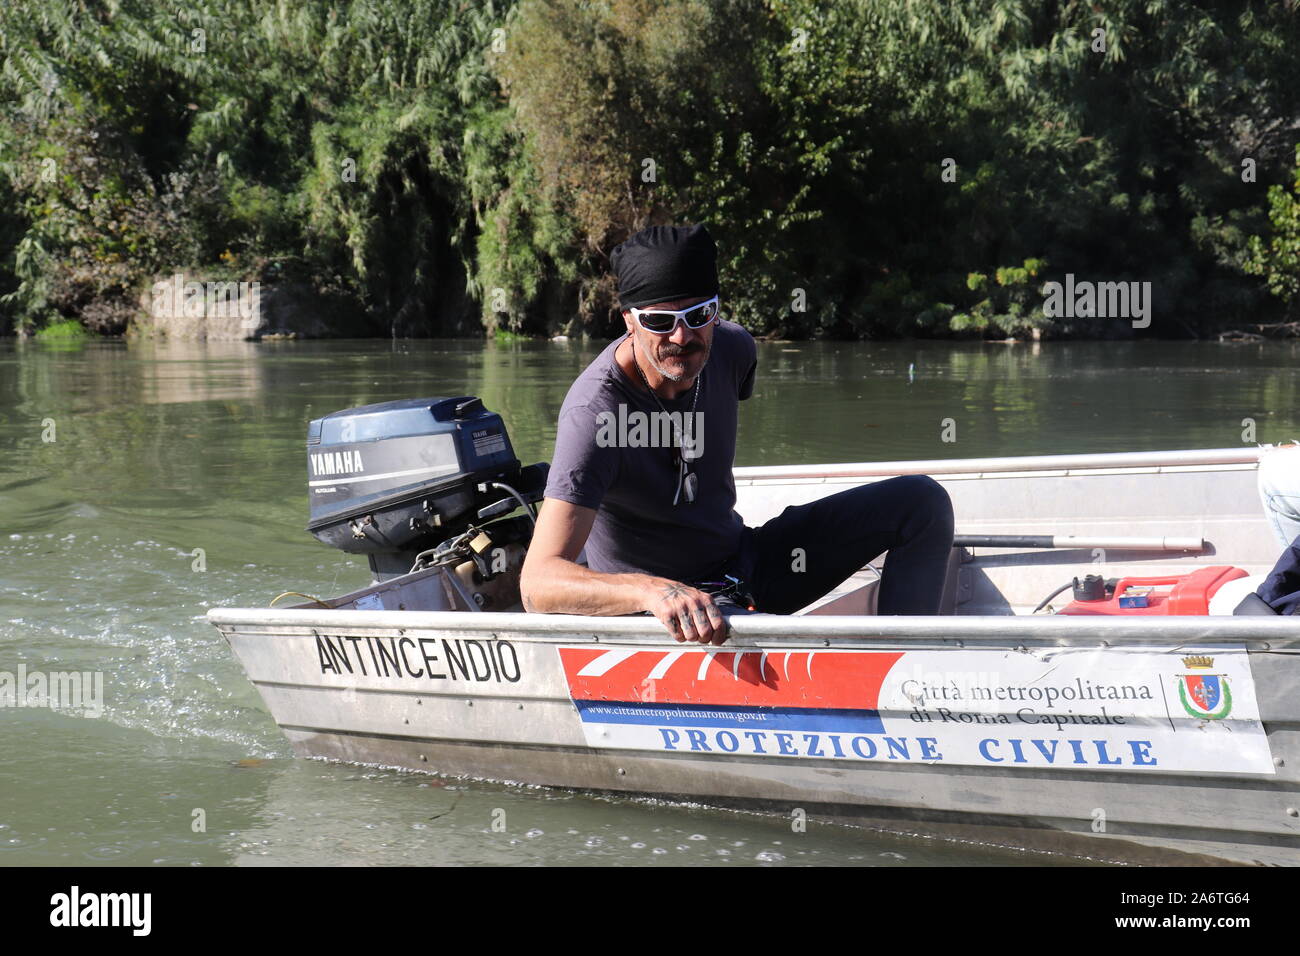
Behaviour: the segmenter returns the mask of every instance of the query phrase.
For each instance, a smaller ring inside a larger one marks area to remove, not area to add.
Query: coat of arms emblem
[[[1224,719],[1232,708],[1232,699],[1226,675],[1208,673],[1213,666],[1213,658],[1208,656],[1191,656],[1183,658],[1183,665],[1190,673],[1178,676],[1176,680],[1180,699],[1187,713],[1193,717],[1203,719]]]

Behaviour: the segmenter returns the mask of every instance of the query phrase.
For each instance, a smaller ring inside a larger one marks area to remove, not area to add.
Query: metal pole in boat
[[[1143,537],[1064,535],[957,535],[954,539],[954,547],[1014,548],[1041,549],[1101,548],[1117,550],[1174,551],[1203,551],[1205,547],[1203,539],[1196,537]]]

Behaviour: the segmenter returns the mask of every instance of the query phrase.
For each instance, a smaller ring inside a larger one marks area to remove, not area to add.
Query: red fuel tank
[[[1122,578],[1117,582],[1113,596],[1109,600],[1093,601],[1073,601],[1057,613],[1077,615],[1207,615],[1210,600],[1223,584],[1248,575],[1244,569],[1228,566],[1210,566],[1182,575],[1141,578],[1134,577]],[[1146,606],[1132,606],[1144,602]]]

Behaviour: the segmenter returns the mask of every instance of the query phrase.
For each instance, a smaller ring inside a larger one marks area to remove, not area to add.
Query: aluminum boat
[[[1232,616],[1232,604],[1273,564],[1279,549],[1263,516],[1255,485],[1261,448],[737,468],[738,512],[753,526],[793,505],[898,474],[930,474],[950,491],[959,529],[941,616],[891,617],[873,615],[876,568],[866,567],[813,606],[789,616],[730,611],[730,638],[720,648],[676,643],[648,616],[596,617],[523,613],[516,576],[485,568],[487,552],[426,553],[413,571],[382,575],[367,589],[290,608],[213,608],[209,613],[298,755],[477,778],[750,808],[931,838],[962,840],[1101,861],[1165,864],[1298,864],[1300,855],[1300,621],[1286,617]],[[1069,613],[1073,591],[1043,599],[1075,578],[1178,580],[1207,567],[1233,567],[1248,575],[1222,585],[1206,613]],[[359,541],[373,524],[349,524]]]

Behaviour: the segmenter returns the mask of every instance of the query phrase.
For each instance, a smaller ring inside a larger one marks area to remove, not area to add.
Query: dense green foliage
[[[1198,334],[1294,309],[1299,278],[1294,155],[1300,128],[1300,18],[1295,2],[944,0],[492,0],[340,0],[303,5],[274,0],[208,0],[166,9],[143,0],[20,0],[0,7],[0,302],[7,326],[30,330],[74,316],[95,331],[122,331],[153,280],[179,270],[206,277],[299,281],[348,303],[373,334],[418,335],[490,331],[606,334],[619,325],[607,253],[632,231],[652,223],[706,221],[719,243],[728,314],[755,331],[796,336],[1128,334],[1127,322],[1043,317],[1041,283],[1064,277],[1152,282],[1155,335]]]
[[[1274,184],[1269,190],[1270,218],[1273,229],[1272,238],[1266,242],[1260,236],[1252,236],[1250,243],[1251,258],[1247,265],[1248,271],[1266,277],[1270,290],[1288,302],[1294,301],[1300,293],[1300,145],[1296,145],[1296,177],[1290,190]]]
[[[149,279],[178,269],[243,278],[308,280],[320,290],[348,296],[373,319],[373,329],[403,334],[478,328],[478,312],[465,284],[473,272],[476,190],[491,196],[501,191],[497,167],[511,153],[503,104],[485,55],[501,15],[491,3],[468,4],[429,0],[399,4],[311,4],[219,2],[186,5],[175,14],[147,2],[62,2],[14,4],[0,12],[6,94],[0,148],[26,231],[12,254],[19,322],[114,304],[98,327],[119,331]]]

